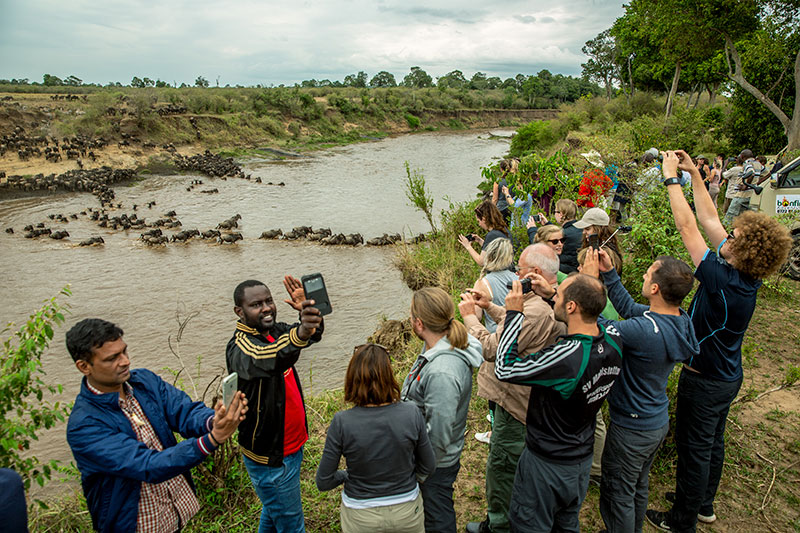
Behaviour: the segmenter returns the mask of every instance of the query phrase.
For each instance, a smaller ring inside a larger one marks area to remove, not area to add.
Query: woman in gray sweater
[[[400,389],[394,377],[388,353],[383,347],[375,344],[357,346],[347,369],[344,388],[346,401],[355,404],[353,408],[336,413],[328,430],[325,446],[316,475],[316,483],[320,491],[330,490],[343,483],[341,518],[342,531],[346,533],[388,531],[423,533],[424,529],[423,503],[418,483],[434,470],[436,461],[421,411],[412,403],[400,402]],[[341,455],[346,458],[347,470],[338,470]]]

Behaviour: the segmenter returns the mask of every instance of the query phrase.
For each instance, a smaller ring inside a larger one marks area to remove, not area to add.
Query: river
[[[64,384],[63,400],[72,401],[79,389],[80,376],[64,346],[65,331],[83,317],[101,317],[123,327],[133,367],[146,367],[166,377],[181,364],[169,349],[168,338],[176,339],[179,317],[192,316],[184,330],[178,351],[201,391],[214,376],[224,373],[224,348],[234,328],[232,290],[239,281],[253,278],[266,282],[278,302],[278,320],[296,321],[296,312],[283,302],[282,276],[322,272],[334,310],[327,318],[323,341],[304,351],[297,366],[307,394],[341,386],[351,350],[375,330],[382,317],[401,318],[407,317],[411,294],[393,265],[394,252],[391,247],[323,246],[305,242],[257,240],[263,230],[303,225],[331,228],[334,233],[360,232],[365,239],[396,232],[412,235],[430,230],[423,215],[410,206],[405,194],[405,162],[422,170],[437,212],[449,204],[474,198],[481,168],[508,151],[508,132],[496,132],[501,138],[484,133],[420,133],[320,151],[306,158],[276,162],[256,159],[243,161],[244,171],[262,179],[262,183],[237,179],[224,180],[193,174],[154,176],[114,189],[122,208],[109,214],[133,213],[131,206],[138,203],[137,214],[151,221],[174,209],[184,228],[207,230],[238,212],[243,240],[229,246],[200,241],[149,248],[138,239],[141,230],[111,232],[82,216],[65,224],[48,220],[48,214],[71,214],[99,204],[90,193],[75,193],[0,200],[0,227],[15,227],[15,234],[0,233],[3,305],[0,321],[19,323],[68,283],[72,288],[66,325],[58,329],[44,360],[47,382]],[[71,461],[63,425],[45,433],[32,451],[42,460]],[[70,232],[69,240],[24,239],[21,227],[39,222]],[[93,235],[103,236],[106,245],[95,247],[75,247],[79,241]],[[218,188],[219,194],[200,194],[199,189]],[[185,190],[197,178],[204,182],[190,191]],[[157,202],[150,210],[144,204]]]

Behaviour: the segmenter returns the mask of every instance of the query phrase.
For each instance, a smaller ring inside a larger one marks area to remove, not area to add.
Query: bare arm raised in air
[[[681,235],[684,244],[689,252],[694,264],[699,265],[708,248],[699,230],[693,213],[684,195],[682,188],[678,182],[667,186],[670,203],[675,223]],[[668,151],[662,152],[663,158],[662,172],[665,178],[673,178],[678,176],[679,163],[689,171],[692,177],[693,189],[696,193],[702,189],[709,204],[711,203],[710,197],[703,184],[701,176],[689,157],[685,152]],[[679,162],[679,153],[683,158],[683,163]]]

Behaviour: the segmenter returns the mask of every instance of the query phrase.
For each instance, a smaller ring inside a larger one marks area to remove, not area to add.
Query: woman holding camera
[[[400,401],[400,389],[394,377],[388,352],[383,347],[375,344],[365,344],[356,347],[346,373],[344,388],[345,400],[353,404],[352,408],[335,414],[327,435],[324,449],[316,475],[316,483],[320,491],[330,490],[343,483],[341,515],[342,532],[371,532],[388,527],[391,531],[424,533],[423,504],[417,480],[433,472],[436,465],[434,455],[421,411],[413,404]],[[342,455],[346,458],[347,470],[337,470]]]
[[[492,241],[499,238],[510,239],[508,227],[502,215],[495,205],[489,201],[485,201],[476,207],[475,213],[479,226],[487,232],[486,238],[482,238],[474,234],[469,236],[459,235],[459,241],[471,255],[478,265],[483,266],[484,262],[486,248]],[[481,251],[479,254],[472,246],[471,241],[477,242],[481,247]]]

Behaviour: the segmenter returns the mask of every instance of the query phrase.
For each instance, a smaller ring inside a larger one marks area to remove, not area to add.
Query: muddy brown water
[[[276,162],[255,159],[243,162],[246,172],[263,179],[261,184],[239,179],[222,180],[194,174],[149,177],[132,185],[115,187],[118,202],[124,205],[116,214],[133,213],[131,206],[138,203],[138,215],[151,221],[174,209],[186,229],[207,230],[237,213],[241,214],[240,229],[245,239],[232,246],[198,241],[150,249],[137,240],[142,230],[112,232],[83,217],[65,224],[50,221],[46,215],[76,213],[99,204],[92,195],[83,193],[0,200],[0,228],[15,227],[16,234],[0,233],[0,266],[3,272],[1,323],[20,322],[68,283],[74,295],[61,299],[71,306],[65,327],[59,327],[44,360],[47,382],[64,384],[63,400],[72,401],[79,390],[80,377],[64,347],[65,330],[82,318],[102,317],[123,327],[133,367],[146,367],[167,378],[181,365],[167,345],[178,333],[178,317],[191,315],[178,348],[201,393],[213,377],[224,373],[224,350],[235,324],[231,291],[240,280],[254,278],[266,282],[278,302],[278,320],[296,321],[296,312],[284,303],[283,276],[320,272],[324,275],[334,310],[327,318],[323,341],[304,351],[297,366],[307,394],[341,386],[351,350],[373,332],[382,317],[401,318],[407,316],[411,293],[392,264],[394,253],[390,247],[321,246],[313,243],[257,240],[263,230],[298,226],[329,227],[335,232],[361,232],[365,239],[396,231],[410,235],[429,230],[423,215],[410,206],[405,194],[404,160],[423,171],[438,211],[449,202],[474,198],[482,167],[508,150],[508,132],[496,132],[504,137],[491,137],[488,132],[452,134],[424,133],[321,151],[302,159]],[[68,463],[71,459],[63,425],[45,433],[32,451],[42,460],[57,459]],[[21,227],[45,221],[50,228],[69,230],[69,240],[24,239]],[[101,235],[107,243],[99,247],[75,247],[78,242],[93,235]],[[185,190],[195,178],[204,182],[189,193]],[[199,189],[218,188],[219,194],[200,194]],[[46,485],[44,494],[58,490],[59,483]],[[154,200],[157,204],[150,210],[144,204]],[[283,181],[285,186],[268,186]]]

